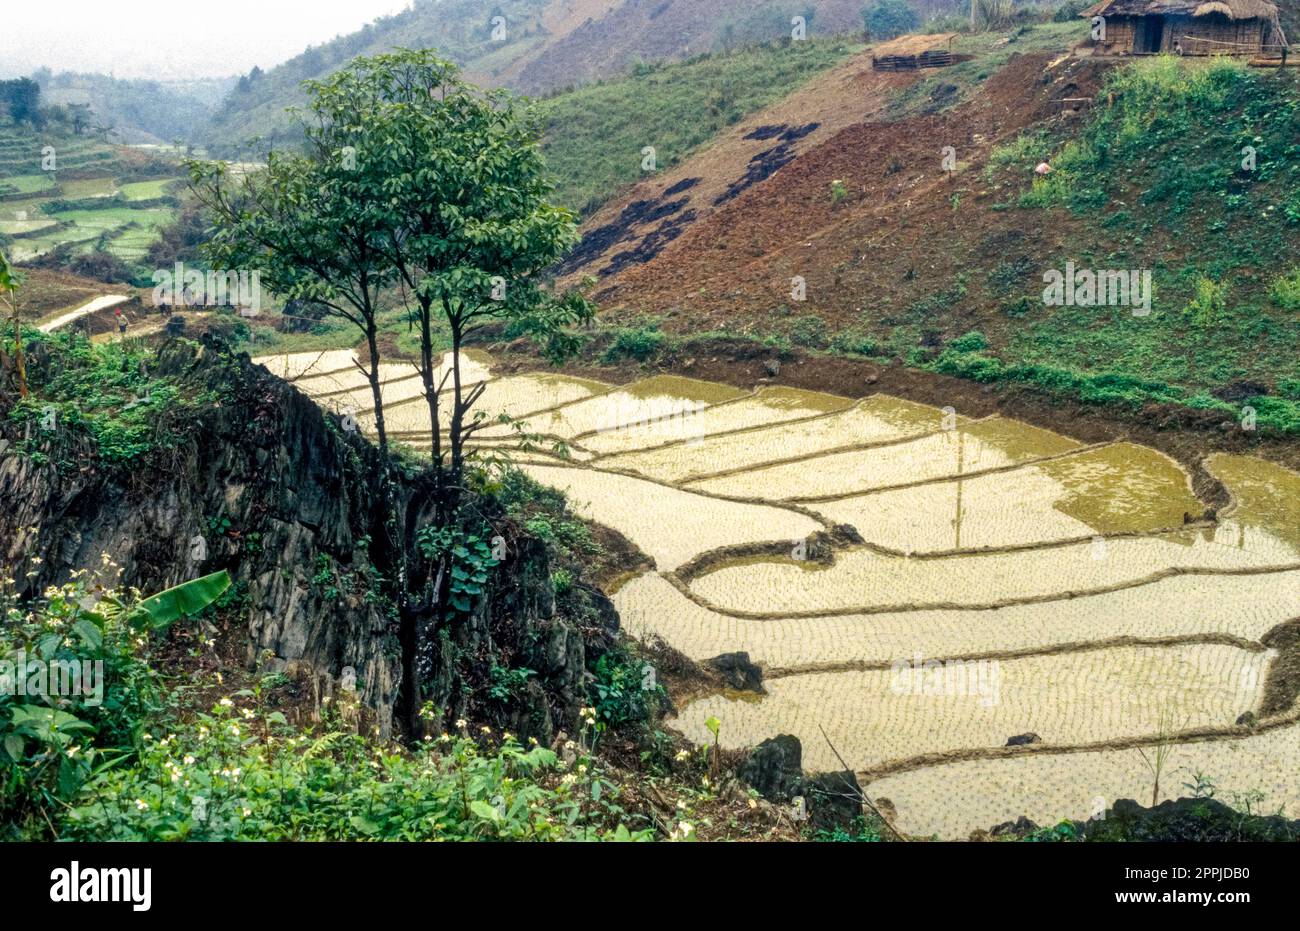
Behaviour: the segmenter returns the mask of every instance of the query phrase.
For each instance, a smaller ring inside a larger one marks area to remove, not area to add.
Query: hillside
[[[877,843],[882,867],[931,877],[917,856],[1016,902],[1125,901],[1123,887],[1182,902],[1247,901],[1261,886],[1237,858],[1146,852],[1129,842],[1300,840],[1300,66],[1253,58],[1278,21],[1271,3],[1123,5],[1109,44],[1090,43],[1081,0],[974,2],[920,0],[414,0],[411,7],[264,72],[180,88],[75,75],[40,76],[80,99],[42,108],[32,79],[5,82],[0,119],[0,841],[57,841],[49,857],[92,864],[76,843],[131,841],[158,864],[159,913],[194,906],[190,841],[248,842],[245,857],[287,859],[223,896],[248,915],[251,884],[297,912],[341,897],[281,892],[296,870],[332,871],[263,842],[786,841]],[[63,883],[38,852],[36,879],[15,873],[16,898],[102,900],[139,892],[134,867]],[[92,93],[150,140],[205,133],[196,143],[116,145],[86,110]],[[1196,859],[1234,872],[1184,893],[1134,874]],[[1126,842],[1080,870],[1062,870],[1044,842]],[[298,149],[284,106],[311,100],[312,124]],[[310,23],[286,13],[279,48],[300,49]],[[1240,57],[1186,55],[1182,40],[1236,46]],[[279,148],[260,163],[242,141],[255,132]],[[149,24],[123,17],[117,57]],[[795,12],[810,22],[806,42],[788,35]]]
[[[726,132],[714,146],[622,195],[590,219],[566,274],[599,276],[596,294],[610,320],[675,333],[717,330],[775,339],[816,351],[845,352],[990,381],[1010,381],[1133,410],[1152,400],[1224,416],[1249,401],[1271,428],[1297,431],[1295,348],[1299,341],[1292,256],[1300,242],[1296,185],[1296,74],[1171,59],[1122,66],[1063,56],[1079,27],[1067,24],[1019,31],[994,53],[949,70],[904,74],[873,72],[864,54]],[[1044,307],[1043,274],[1071,262],[1078,268],[1149,269],[1155,293],[1151,315],[1135,316],[1125,307]],[[1238,171],[1243,144],[1259,148],[1259,171]],[[942,170],[942,148],[956,149],[957,171]],[[1047,158],[1057,171],[1035,183],[1034,166]],[[1062,103],[1069,97],[1096,101],[1079,113]],[[806,301],[791,295],[796,275],[806,281]]]
[[[638,66],[628,77],[597,82],[552,96],[538,103],[538,114],[544,133],[543,151],[557,186],[557,202],[585,214],[603,203],[621,188],[642,178],[643,147],[654,146],[657,171],[677,165],[696,149],[755,110],[770,105],[859,50],[858,44],[832,39],[795,43],[773,43],[699,56],[684,62]]]
[[[251,73],[229,95],[202,139],[215,154],[232,155],[256,137],[255,151],[296,138],[286,108],[302,105],[301,81],[324,77],[352,58],[399,48],[435,48],[464,68],[468,79],[483,86],[499,86],[534,95],[623,74],[637,63],[676,59],[751,43],[789,38],[791,11],[777,2],[752,3],[747,0],[716,0],[706,8],[689,0],[497,0],[490,12],[474,0],[427,0],[402,13],[382,18],[358,32],[322,44],[273,69]],[[861,30],[859,0],[807,0],[800,12],[809,20],[809,36],[825,36]],[[494,39],[493,17],[504,17],[504,30]]]
[[[234,83],[234,79],[159,82],[144,80],[122,80],[99,74],[53,73],[43,69],[34,76],[47,103],[58,105],[87,105],[96,123],[114,131],[116,141],[131,144],[167,144],[176,140],[193,141],[205,128],[212,115]]]
[[[108,265],[80,269],[86,273],[119,280],[131,274],[130,265],[140,262],[162,228],[173,222],[177,212],[180,170],[176,160],[149,149],[110,144],[92,136],[46,130],[38,132],[24,126],[0,125],[0,244],[16,262],[29,262],[57,252],[62,265],[90,253],[109,256]]]

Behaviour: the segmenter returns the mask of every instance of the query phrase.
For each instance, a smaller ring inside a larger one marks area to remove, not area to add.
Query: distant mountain
[[[284,109],[304,103],[301,81],[324,77],[358,55],[374,55],[398,47],[434,48],[463,67],[469,80],[488,86],[503,86],[534,96],[624,73],[636,63],[681,58],[749,43],[791,37],[793,17],[803,16],[809,35],[828,35],[861,30],[861,0],[522,0],[419,0],[407,11],[378,20],[359,31],[316,47],[267,72],[256,69],[241,79],[217,113],[202,140],[214,153],[233,154],[255,137],[262,139],[259,150],[297,135]]]
[[[170,143],[176,139],[192,143],[203,133],[225,96],[235,84],[235,78],[177,81],[123,80],[100,74],[55,73],[43,68],[32,76],[41,86],[43,103],[59,105],[84,104],[89,106],[98,124],[113,128],[121,142],[130,144],[147,143]]]

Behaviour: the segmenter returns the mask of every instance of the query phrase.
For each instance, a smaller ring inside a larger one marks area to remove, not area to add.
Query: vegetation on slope
[[[654,146],[658,171],[675,166],[699,146],[749,114],[784,97],[812,77],[860,50],[861,46],[841,40],[770,43],[732,51],[701,55],[686,62],[639,65],[627,76],[554,95],[540,102],[536,108],[545,128],[544,154],[557,185],[556,198],[564,205],[588,215],[624,185],[637,181],[642,173],[643,147]]]
[[[622,73],[637,62],[671,60],[694,54],[791,37],[793,15],[804,16],[809,38],[851,31],[857,27],[859,0],[805,0],[794,6],[775,0],[719,0],[703,5],[685,2],[652,4],[633,0],[589,2],[575,9],[568,0],[499,0],[487,6],[475,0],[421,1],[407,10],[379,19],[357,32],[317,46],[266,73],[257,68],[242,78],[219,110],[203,139],[210,152],[227,158],[245,150],[250,140],[258,139],[254,152],[296,141],[297,131],[283,111],[305,102],[301,81],[319,80],[358,56],[371,56],[403,48],[433,50],[461,66],[476,83],[538,94]],[[504,18],[504,32],[495,29],[493,19]]]
[[[149,282],[152,266],[146,267],[147,250],[162,229],[175,221],[180,171],[174,160],[116,145],[48,123],[42,130],[25,123],[0,125],[0,242],[17,262],[41,261],[46,267],[67,269],[103,280]]]
[[[116,140],[127,143],[170,143],[178,139],[188,142],[197,138],[233,83],[233,79],[199,79],[187,81],[124,80],[100,74],[56,73],[43,69],[33,75],[46,99],[56,105],[88,107],[91,120],[96,126],[112,131]]]
[[[97,343],[71,332],[44,337],[34,330],[26,330],[23,341],[30,347],[40,342],[42,353],[58,362],[29,367],[31,395],[10,407],[5,417],[24,438],[13,446],[40,466],[50,462],[66,472],[92,464],[118,468],[132,467],[143,457],[177,448],[186,442],[185,429],[202,410],[222,401],[215,393],[192,391],[173,378],[151,375],[154,355],[137,341]],[[12,348],[12,333],[3,348]]]
[[[722,220],[700,220],[650,263],[613,279],[611,309],[627,331],[614,334],[615,351],[649,361],[671,350],[675,337],[703,328],[814,351],[869,357],[988,382],[1013,383],[1053,397],[1110,407],[1129,417],[1150,404],[1184,409],[1180,417],[1209,427],[1234,422],[1292,435],[1297,431],[1297,281],[1297,112],[1300,90],[1292,72],[1167,57],[1111,66],[1039,53],[1010,61],[961,106],[849,132],[809,151],[733,208],[732,231],[700,243]],[[1154,290],[1151,313],[1136,316],[1130,306],[1057,306],[1044,303],[1044,275],[1069,263],[1079,269],[1150,270]],[[945,139],[959,140],[990,131],[989,112],[1005,115],[1004,145],[975,155],[948,177],[939,174],[938,155]],[[778,289],[784,275],[797,273],[809,281],[808,301],[801,306]],[[1096,98],[1081,114],[1063,114],[1049,101],[1082,93]],[[1034,168],[1046,159],[1053,170],[1039,179]],[[1049,24],[1033,27],[1034,37],[1057,29]],[[1251,147],[1254,169],[1242,167]],[[964,66],[987,67],[979,56]],[[690,287],[690,313],[681,302]]]
[[[1043,306],[1040,294],[1007,293],[1027,277],[1012,265],[989,270],[990,286],[1010,320],[994,358],[980,353],[947,353],[937,362],[940,370],[987,380],[1025,380],[1105,402],[1133,403],[1156,400],[1239,415],[1243,406],[1255,408],[1260,424],[1288,433],[1300,432],[1300,371],[1295,350],[1300,341],[1295,288],[1300,227],[1300,90],[1294,75],[1260,72],[1229,61],[1195,62],[1161,56],[1111,72],[1095,114],[1078,135],[1037,131],[994,153],[989,171],[1027,221],[1032,213],[1070,211],[1089,232],[1087,241],[1076,235],[1078,268],[1152,269],[1154,299],[1150,315],[1138,317],[1127,307]],[[1043,158],[1051,162],[1053,173],[1031,181],[1030,167]]]

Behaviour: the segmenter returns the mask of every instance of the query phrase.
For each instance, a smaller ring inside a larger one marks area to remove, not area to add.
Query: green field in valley
[[[173,158],[163,158],[160,152],[112,145],[86,137],[49,137],[27,128],[0,125],[0,242],[16,262],[31,262],[62,248],[65,259],[100,250],[130,265],[141,261],[161,229],[175,220],[179,204],[174,193],[182,185],[179,166]],[[43,160],[52,153],[54,170],[42,170],[52,162]]]

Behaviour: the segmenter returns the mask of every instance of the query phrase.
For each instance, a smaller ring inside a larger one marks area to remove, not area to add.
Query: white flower
[[[136,799],[135,802],[137,808],[142,811],[147,810],[149,806],[146,802],[140,799]]]
[[[183,763],[188,766],[193,765],[196,761],[195,757],[191,755],[186,755],[183,759]]]
[[[227,708],[232,707],[234,703],[229,697],[224,697],[219,701],[219,705]]]

